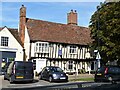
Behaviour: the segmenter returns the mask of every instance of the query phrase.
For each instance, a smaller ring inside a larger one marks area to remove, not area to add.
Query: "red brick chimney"
[[[67,24],[73,25],[77,25],[77,13],[75,9],[74,11],[72,10],[71,9],[70,13],[67,14]]]
[[[19,25],[19,32],[22,43],[23,47],[24,46],[24,42],[25,34],[25,30],[26,16],[26,6],[25,8],[23,4],[21,8],[20,7],[20,12]]]

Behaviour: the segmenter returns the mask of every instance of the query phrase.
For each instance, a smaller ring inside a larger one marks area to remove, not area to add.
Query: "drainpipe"
[[[26,61],[25,54],[25,49],[23,47],[23,61]]]

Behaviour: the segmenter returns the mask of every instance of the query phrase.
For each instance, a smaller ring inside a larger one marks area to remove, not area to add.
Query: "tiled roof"
[[[4,27],[0,27],[0,32],[3,28]]]
[[[28,32],[30,36],[31,41],[46,41],[50,42],[63,43],[72,44],[87,45],[91,42],[90,34],[90,30],[88,28],[84,27],[83,27],[72,25],[63,24],[50,22],[46,21],[38,20],[27,18],[26,23],[27,29],[28,27]]]
[[[18,29],[8,28],[8,29],[15,38],[19,43],[22,47],[22,43],[18,32]]]
[[[18,33],[18,29],[12,28],[8,28],[6,27],[11,33],[20,44],[22,47],[22,43]],[[0,31],[4,29],[4,27],[0,27]]]

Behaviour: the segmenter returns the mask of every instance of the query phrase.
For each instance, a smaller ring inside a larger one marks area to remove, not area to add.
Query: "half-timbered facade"
[[[30,57],[33,61],[34,59],[36,63],[40,63],[41,64],[36,64],[37,67],[36,68],[37,71],[42,71],[40,70],[44,67],[42,66],[58,66],[62,68],[64,71],[69,73],[69,72],[73,73],[71,72],[78,72],[78,70],[83,69],[85,69],[87,71],[91,70],[91,63],[90,63],[92,59],[92,57],[90,55],[89,47],[87,46],[76,45],[68,44],[57,43],[47,42],[42,42],[38,41],[40,42],[31,43],[31,49],[32,49]]]
[[[57,23],[40,20],[28,18],[26,18],[26,7],[24,7],[23,4],[20,10],[20,14],[19,31],[21,39],[22,43],[23,41],[23,46],[25,50],[25,54],[27,54],[24,56],[26,60],[32,60],[35,64],[36,62],[36,72],[39,73],[42,69],[43,67],[48,66],[57,66],[61,67],[64,71],[69,73],[74,72],[79,72],[79,70],[83,69],[86,71],[90,71],[91,69],[92,58],[90,53],[89,44],[92,41],[90,37],[90,32],[89,28],[85,27],[81,27],[77,25],[77,12],[72,10],[71,11],[71,12],[67,14],[68,16],[68,23],[66,24]]]

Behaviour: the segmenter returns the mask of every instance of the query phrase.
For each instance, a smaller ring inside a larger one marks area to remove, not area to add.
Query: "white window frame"
[[[69,48],[69,53],[72,54],[77,54],[77,46],[75,46],[73,45],[72,47],[72,44]]]
[[[9,46],[9,37],[3,36],[1,36],[0,44],[1,46],[5,46],[5,47]],[[2,38],[3,38],[3,39],[2,40]]]
[[[45,42],[36,42],[35,45],[35,52],[38,53],[48,53],[49,51],[49,43]]]
[[[74,61],[73,60],[69,60],[68,63],[68,70],[73,70],[73,65]]]

